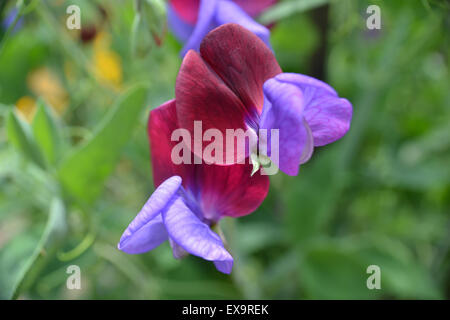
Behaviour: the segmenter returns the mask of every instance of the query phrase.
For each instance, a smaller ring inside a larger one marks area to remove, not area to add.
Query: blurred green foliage
[[[272,29],[272,43],[280,64],[285,71],[311,74],[313,60],[321,43],[326,44],[325,79],[355,106],[351,131],[337,143],[316,149],[312,159],[301,168],[299,176],[290,178],[281,173],[271,177],[271,190],[263,204],[254,214],[238,219],[223,219],[222,225],[236,261],[231,277],[218,273],[213,265],[195,257],[175,260],[167,243],[147,254],[131,256],[117,250],[116,245],[123,231],[153,190],[146,127],[148,111],[174,96],[174,83],[181,60],[178,54],[180,47],[161,20],[164,15],[161,1],[149,1],[142,18],[136,19],[133,1],[106,2],[81,0],[26,1],[22,29],[12,32],[1,29],[0,72],[0,299],[18,298],[71,299],[274,298],[295,299],[450,298],[450,98],[449,47],[450,7],[447,1],[359,1],[355,0],[323,1],[286,0],[263,15],[261,21],[276,22]],[[66,8],[70,3],[79,5],[82,12],[82,32],[65,28]],[[382,30],[366,29],[367,8],[371,3],[381,6]],[[81,267],[82,290],[68,290],[66,268],[74,264]],[[378,265],[381,269],[381,290],[367,290],[368,265]],[[310,12],[328,3],[327,21],[318,21]],[[8,1],[0,15],[5,17],[16,1]],[[319,25],[325,23],[327,32],[323,33]]]

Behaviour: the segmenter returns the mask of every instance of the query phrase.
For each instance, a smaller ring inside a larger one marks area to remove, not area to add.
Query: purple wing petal
[[[140,228],[135,231],[132,235],[125,238],[123,236],[121,239],[117,248],[129,254],[138,254],[147,252],[157,247],[162,243],[168,239],[168,235],[162,219],[162,215],[158,215]]]
[[[238,5],[233,2],[226,0],[219,0],[217,6],[215,17],[218,26],[223,24],[230,23],[235,23],[240,25],[244,27],[259,37],[271,49],[270,40],[270,31],[265,27],[254,20]]]
[[[304,99],[304,116],[312,132],[314,139],[314,146],[322,146],[335,141],[343,137],[349,129],[352,116],[352,104],[346,99],[340,98],[332,87],[321,81],[301,74],[284,73],[276,76],[276,79],[284,83],[294,84],[302,90]]]
[[[214,264],[217,270],[221,272],[226,274],[230,274],[232,270],[233,264],[233,260],[231,259],[232,260],[220,261],[215,261]]]
[[[311,132],[303,117],[304,97],[301,90],[296,86],[278,81],[275,77],[265,82],[263,89],[266,97],[262,115],[260,127],[268,130],[268,135],[267,150],[270,150],[270,157],[279,168],[288,175],[298,175],[299,165],[309,160],[313,150],[313,144]],[[279,135],[278,152],[273,148],[274,146],[271,141],[273,135],[269,134],[271,129],[279,129]]]
[[[174,34],[177,38],[180,41],[184,43],[188,40],[192,33],[194,29],[194,26],[186,22],[178,16],[177,12],[175,10],[172,6],[171,4],[167,4],[167,14],[168,24],[170,29]]]
[[[197,22],[193,31],[191,35],[180,53],[182,57],[191,49],[198,51],[202,40],[206,35],[206,34],[217,26],[214,21],[214,17],[217,6],[217,0],[202,0],[200,3]]]
[[[213,261],[219,266],[218,269],[222,272],[231,272],[230,264],[234,260],[224,247],[222,242],[219,236],[211,230],[209,226],[201,221],[191,210],[186,204],[183,198],[180,196],[174,199],[163,214],[163,218],[170,238],[185,250],[190,253],[206,260]]]
[[[161,220],[160,215],[181,186],[181,177],[175,176],[168,179],[161,184],[150,197],[133,221],[132,221],[123,234],[118,245],[119,249],[128,253],[140,253],[148,251],[156,247],[164,241],[167,240],[167,234]]]

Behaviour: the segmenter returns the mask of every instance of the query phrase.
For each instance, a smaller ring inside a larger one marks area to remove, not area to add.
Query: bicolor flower
[[[269,37],[270,33],[266,27],[256,22],[253,17],[257,16],[262,13],[265,9],[277,2],[277,0],[169,0],[168,9],[168,18],[169,26],[175,35],[184,45],[180,55],[184,56],[190,49],[198,50],[201,42],[208,32],[223,24],[230,23],[236,23],[248,29],[259,37],[270,47]]]
[[[297,175],[300,165],[311,157],[314,147],[326,145],[343,137],[349,128],[352,116],[352,107],[349,101],[339,97],[334,89],[322,81],[300,74],[283,73],[272,52],[260,39],[251,32],[236,24],[226,24],[213,30],[203,39],[198,53],[192,50],[187,53],[183,61],[177,78],[175,91],[177,101],[176,108],[180,126],[194,135],[194,121],[202,121],[203,130],[216,128],[225,136],[228,129],[252,130],[257,133],[261,129],[266,129],[270,133],[272,129],[277,129],[279,134],[278,148],[279,152],[279,159],[273,157],[271,148],[267,148],[266,156],[272,159],[279,168],[288,175]],[[243,156],[247,157],[253,150],[246,150],[244,156],[236,144],[225,148],[225,153],[233,153],[234,164]],[[195,141],[203,147],[191,151],[208,162],[214,162],[205,158],[203,141]]]
[[[137,254],[146,252],[155,248],[168,239],[173,249],[174,258],[179,258],[189,253],[213,262],[218,270],[224,273],[230,273],[233,265],[233,258],[227,250],[221,237],[211,229],[224,216],[235,217],[246,215],[254,211],[259,206],[266,196],[269,188],[269,181],[267,177],[258,173],[251,176],[251,165],[240,165],[222,166],[202,164],[185,164],[175,165],[171,158],[171,152],[176,143],[171,140],[171,135],[179,126],[176,106],[177,102],[172,100],[154,110],[150,114],[148,130],[150,142],[154,183],[157,188],[135,218],[124,232],[118,245],[119,249],[130,254]]]

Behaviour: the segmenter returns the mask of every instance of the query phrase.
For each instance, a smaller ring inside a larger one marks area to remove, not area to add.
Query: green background
[[[174,83],[181,60],[178,54],[181,46],[165,28],[165,13],[159,0],[152,1],[138,26],[133,28],[134,14],[133,1],[75,1],[24,1],[23,26],[13,32],[1,31],[0,56],[0,298],[41,299],[333,299],[444,299],[450,297],[450,96],[449,51],[450,7],[448,2],[427,0],[371,1],[342,0],[336,1],[283,1],[259,18],[264,23],[274,22],[271,41],[283,71],[311,75],[325,80],[354,105],[354,116],[349,133],[341,140],[328,146],[316,148],[312,159],[302,167],[297,177],[289,177],[281,173],[272,177],[269,195],[257,211],[243,218],[222,220],[221,226],[232,249],[235,265],[231,276],[218,273],[212,264],[195,257],[174,260],[168,242],[144,255],[128,255],[116,249],[119,237],[153,190],[146,130],[148,111],[174,96]],[[120,56],[123,80],[119,91],[97,80],[92,66],[94,42],[82,43],[77,33],[65,28],[66,8],[70,3],[80,5],[83,25],[90,25],[110,36],[110,49]],[[38,98],[27,85],[27,74],[40,67],[46,67],[58,76],[68,96],[67,108],[62,115],[56,116],[42,99],[32,123],[28,123],[12,111],[17,100],[26,95]],[[372,3],[381,8],[381,30],[366,29],[367,8]],[[67,290],[68,265],[77,265],[81,268],[82,290]],[[381,269],[381,290],[367,290],[368,265],[378,265]],[[16,1],[8,1],[2,13],[4,18]],[[162,35],[163,42],[159,47],[150,33]],[[74,66],[70,77],[64,72],[67,63]]]

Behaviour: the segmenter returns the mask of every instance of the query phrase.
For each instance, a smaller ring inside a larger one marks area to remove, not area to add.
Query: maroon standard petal
[[[264,99],[263,92],[263,86],[264,82],[282,72],[272,51],[267,47],[265,43],[250,31],[236,24],[225,24],[211,31],[204,39],[200,47],[200,53],[203,58],[228,86],[241,100],[248,110],[253,107],[261,113]]]
[[[172,100],[151,111],[148,130],[150,142],[154,183],[157,187],[168,178],[174,176],[180,176],[187,192],[195,198],[199,205],[203,215],[210,221],[217,221],[223,215],[236,217],[248,214],[257,209],[267,195],[269,184],[268,176],[262,176],[259,171],[251,177],[252,167],[249,163],[226,166],[204,164],[174,164],[171,154],[173,149],[179,142],[170,140],[174,130],[178,129],[175,100]]]
[[[191,181],[193,173],[193,168],[191,166],[180,164],[175,164],[172,160],[172,149],[180,142],[171,140],[172,133],[177,129],[179,129],[177,120],[175,100],[171,100],[151,111],[148,124],[148,132],[150,143],[151,157],[152,161],[153,177],[155,187],[157,187],[168,178],[174,176],[180,176],[182,179],[184,187]]]
[[[269,179],[267,175],[261,175],[261,171],[256,172],[252,177],[252,165],[247,164],[237,164],[229,166],[203,165],[197,170],[196,175],[197,184],[201,186],[199,202],[203,213],[206,218],[212,221],[216,221],[222,216],[226,216],[237,217],[249,214],[256,210],[261,204],[267,195],[269,187]]]
[[[190,132],[194,142],[191,150],[200,158],[202,158],[204,149],[211,143],[209,142],[203,143],[203,133],[209,129],[218,129],[222,135],[222,142],[224,147],[222,162],[213,161],[214,159],[204,159],[211,163],[217,163],[221,164],[225,163],[227,152],[234,152],[235,157],[242,152],[238,151],[237,144],[233,147],[227,148],[225,138],[227,129],[240,129],[247,130],[244,120],[247,112],[244,105],[238,98],[216,74],[211,69],[197,53],[191,50],[185,57],[179,72],[176,83],[176,103],[177,115],[180,127],[187,129]],[[196,124],[198,129],[197,135],[194,131],[195,121],[200,121]],[[201,129],[199,127],[201,120]]]
[[[170,4],[172,7],[176,12],[181,19],[190,24],[195,24],[197,20],[198,16],[198,11],[200,4],[200,0],[169,0]]]

